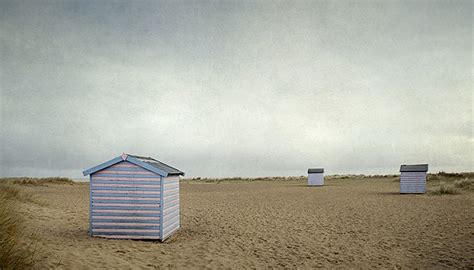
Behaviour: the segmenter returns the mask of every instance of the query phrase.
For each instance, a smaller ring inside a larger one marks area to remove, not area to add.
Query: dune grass
[[[20,190],[19,188],[7,183],[0,183],[0,269],[26,269],[31,268],[35,265],[36,261],[37,250],[34,248],[37,242],[35,238],[25,232],[24,222],[22,218],[15,209],[18,207],[18,203],[22,201],[28,201],[29,197]]]
[[[200,178],[202,177],[186,178],[182,181],[197,181],[209,183],[220,183],[224,181],[245,181],[249,182],[256,181],[302,181],[307,179],[307,176],[301,175],[303,176],[271,177],[236,177],[214,178]],[[427,174],[427,182],[441,181],[446,182],[463,182],[457,185],[464,185],[474,188],[473,184],[468,184],[474,181],[474,172],[456,173],[452,173],[441,172],[434,174]],[[391,179],[396,182],[400,181],[400,175],[395,174],[383,175],[363,175],[361,174],[357,175],[353,174],[342,175],[334,174],[332,175],[325,175],[325,179],[330,180],[345,180],[343,179],[352,180],[377,179]]]
[[[2,178],[1,177],[0,182],[8,183],[16,185],[29,186],[45,186],[53,184],[72,185],[76,184],[75,183],[74,181],[68,178],[60,177],[35,178],[21,177],[17,177],[15,178]]]
[[[474,179],[470,178],[467,178],[463,179],[454,181],[454,185],[457,189],[458,188],[466,190],[474,190]]]
[[[454,186],[446,184],[447,183],[441,183],[440,185],[432,189],[429,193],[429,194],[434,195],[452,195],[459,194],[459,192]]]
[[[199,177],[191,178],[186,178],[182,180],[187,181],[195,181],[209,183],[218,183],[230,181],[243,181],[247,182],[260,181],[286,181],[299,180],[303,180],[307,178],[304,176],[290,176],[288,177],[258,177],[252,178],[238,177],[216,178],[203,178]]]
[[[455,181],[461,179],[474,179],[474,172],[454,173],[447,173],[442,171],[435,174],[428,173],[427,177],[427,181],[438,181],[436,180],[450,181],[448,182]]]
[[[201,177],[187,178],[183,179],[183,181],[196,181],[208,183],[219,183],[227,181],[244,181],[248,182],[259,181],[306,181],[308,177],[303,175],[301,176],[280,176],[258,177],[235,177],[213,178],[206,178],[208,177],[202,178]],[[340,175],[334,174],[336,175],[326,175],[324,179],[333,180],[338,180],[345,179],[352,180],[357,179],[361,180],[366,179],[378,179],[397,178],[397,175],[361,175],[363,174],[357,175]]]
[[[439,181],[439,185],[432,188],[429,194],[434,195],[453,195],[461,193],[461,191],[474,191],[474,173],[450,173],[440,172],[437,174],[429,174],[427,180],[428,183],[432,183],[438,181]]]

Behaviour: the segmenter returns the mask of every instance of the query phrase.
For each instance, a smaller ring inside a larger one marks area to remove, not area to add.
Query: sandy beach
[[[25,219],[28,230],[35,235],[39,257],[38,268],[81,269],[105,269],[206,268],[210,269],[247,268],[427,268],[468,268],[474,266],[474,197],[472,192],[463,192],[457,195],[399,195],[399,182],[391,178],[377,179],[327,179],[325,187],[307,187],[305,180],[283,181],[247,181],[201,182],[183,181],[181,185],[181,229],[164,243],[149,241],[115,240],[88,237],[89,191],[88,184],[33,186],[20,187],[24,192],[32,196],[33,202],[20,202],[17,210]]]

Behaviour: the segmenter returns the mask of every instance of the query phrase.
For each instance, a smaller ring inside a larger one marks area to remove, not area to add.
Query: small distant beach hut
[[[185,173],[150,157],[144,157],[122,153],[122,155],[87,170],[83,171],[84,176],[90,175],[90,217],[89,232],[91,236],[126,239],[155,239],[163,241],[170,236],[180,227],[180,216],[179,179]]]
[[[308,170],[308,186],[323,186],[324,184],[324,169],[322,168],[311,168],[309,169]]]
[[[428,169],[428,164],[417,164],[415,165],[401,165],[400,170],[400,193],[426,193],[426,177]]]

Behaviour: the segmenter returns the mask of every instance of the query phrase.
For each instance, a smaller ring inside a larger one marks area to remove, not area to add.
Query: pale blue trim
[[[161,197],[160,198],[160,239],[163,240],[164,231],[163,230],[163,225],[164,207],[164,179],[163,175],[160,180],[160,189],[161,187],[160,193]]]
[[[93,173],[108,167],[120,162],[123,161],[121,157],[120,156],[103,163],[91,168],[84,171],[83,170],[83,174],[84,176],[88,175],[93,174]]]
[[[90,191],[90,195],[89,200],[90,198],[89,207],[89,213],[90,211],[89,220],[89,236],[92,236],[92,177],[90,174],[90,181],[89,185]]]
[[[126,161],[127,161],[143,168],[160,175],[165,177],[168,176],[168,173],[160,169],[141,161],[133,157],[127,155],[126,159],[124,160],[123,160],[121,155],[113,159],[86,170],[82,172],[84,176],[95,173],[96,172],[111,166],[122,161]]]

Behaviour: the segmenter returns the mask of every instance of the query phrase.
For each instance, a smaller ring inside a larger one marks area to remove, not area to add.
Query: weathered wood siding
[[[401,172],[400,181],[400,193],[425,193],[426,191],[426,172]]]
[[[311,186],[323,186],[324,184],[324,173],[309,173],[308,176],[308,185]]]
[[[140,167],[127,161],[123,161],[92,174],[90,185],[91,190],[90,207],[90,231],[92,236],[98,236],[110,238],[145,239],[160,239],[161,227],[161,222],[160,218],[161,212],[160,204],[161,196],[161,176]]]
[[[162,229],[163,227],[162,236],[162,240],[167,238],[180,227],[180,189],[179,176],[170,176],[163,179],[163,216]]]

